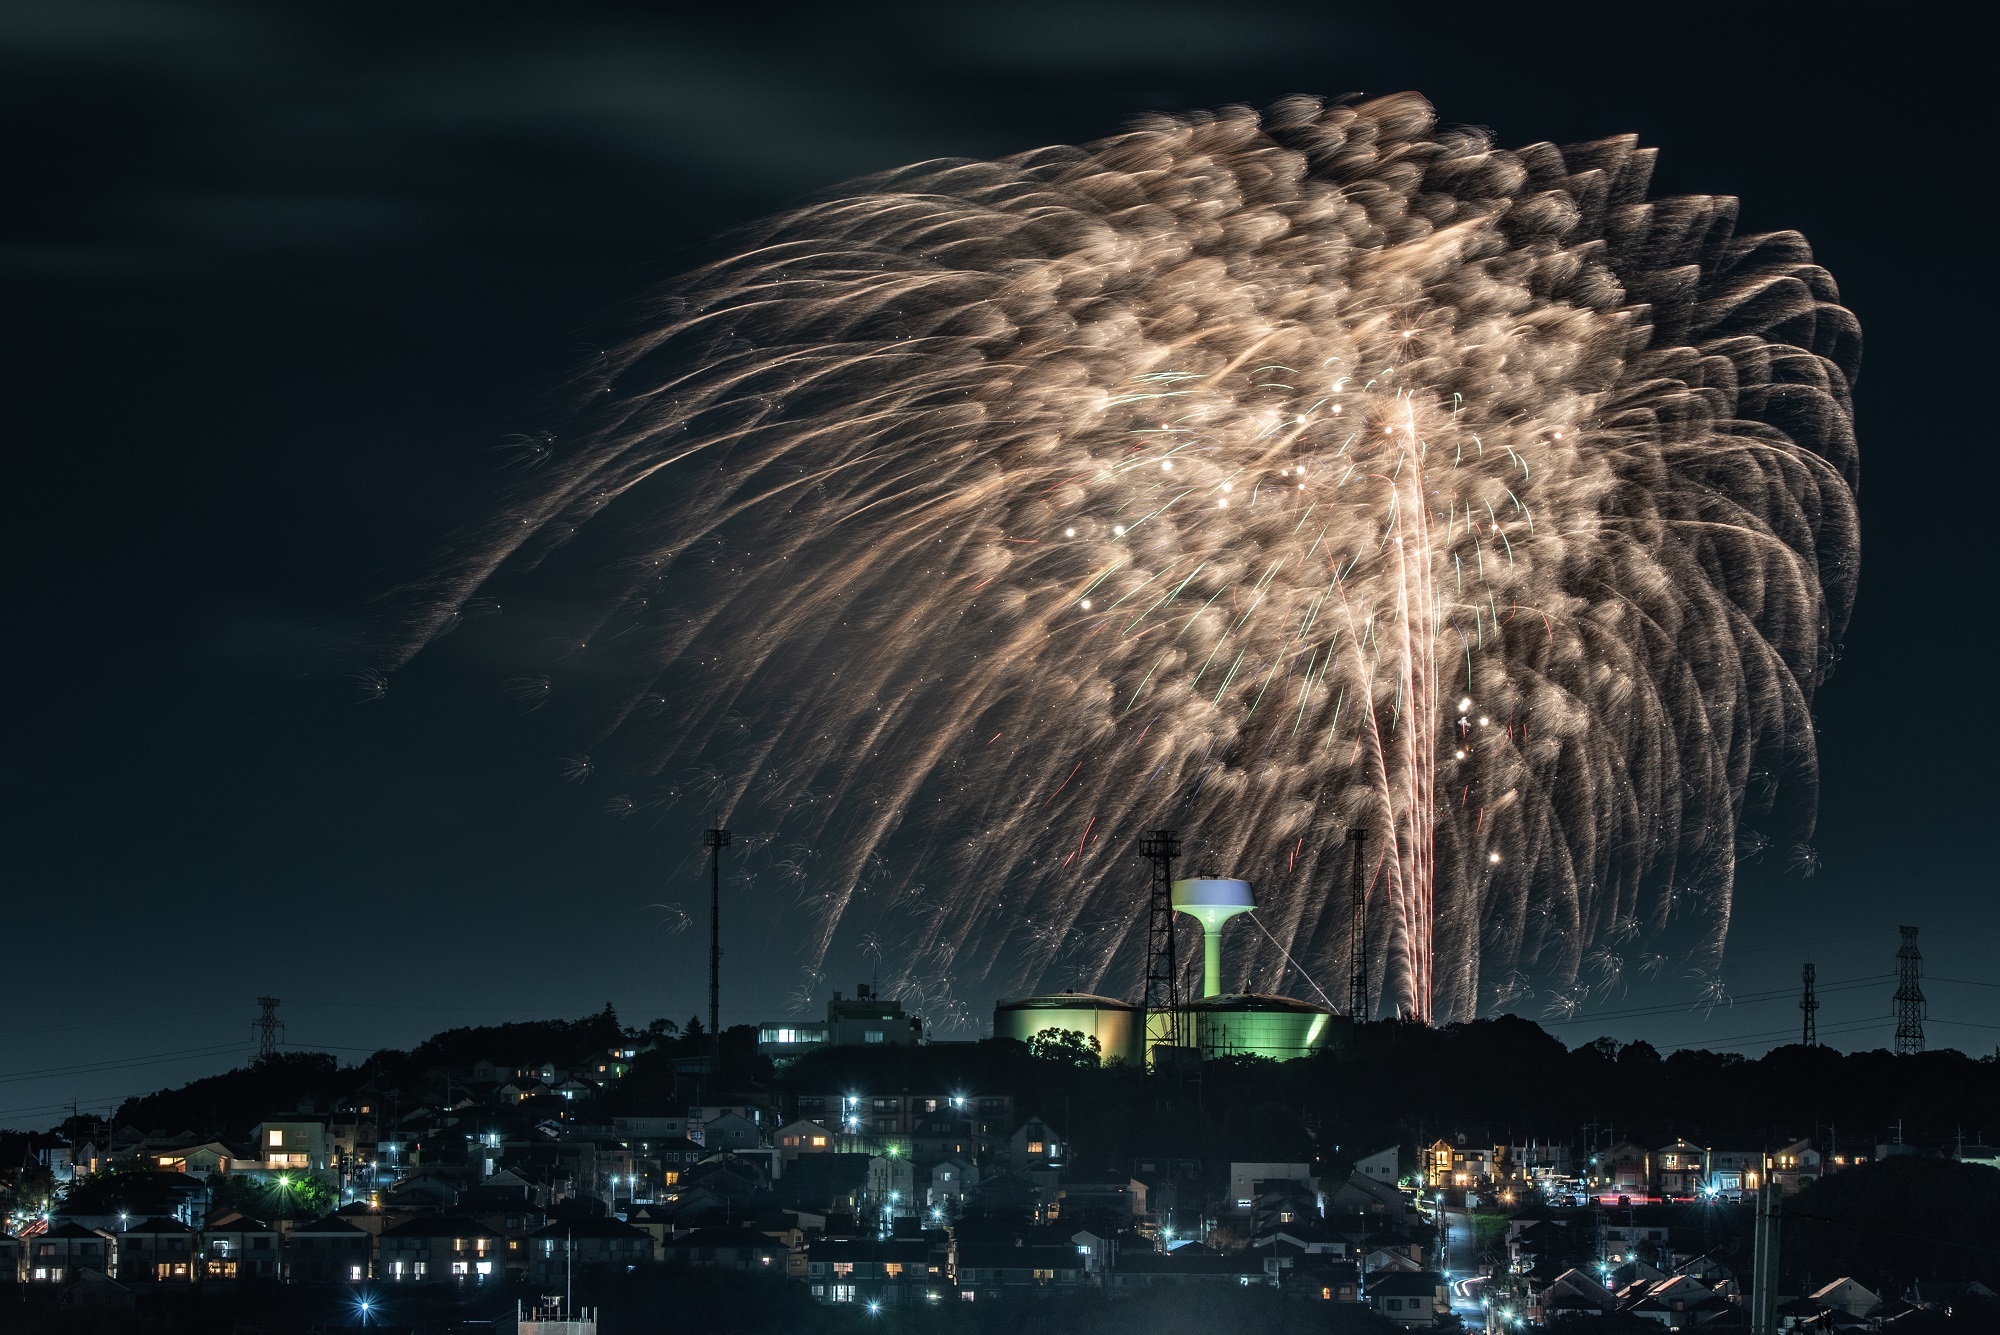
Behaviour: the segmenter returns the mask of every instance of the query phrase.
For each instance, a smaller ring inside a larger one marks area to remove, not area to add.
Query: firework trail
[[[1646,197],[1653,154],[1629,138],[1501,151],[1479,130],[1441,129],[1423,99],[1405,95],[1347,105],[1307,100],[1150,122],[1098,144],[908,167],[767,221],[675,289],[653,331],[616,356],[595,391],[606,421],[576,443],[537,436],[520,503],[458,561],[409,634],[411,646],[517,573],[561,584],[562,664],[510,686],[529,709],[574,693],[593,768],[655,775],[698,764],[725,776],[717,805],[817,851],[808,969],[863,931],[891,931],[892,955],[1019,985],[1056,968],[1098,989],[1137,989],[1144,879],[1129,862],[1134,829],[1171,823],[1189,834],[1196,864],[1260,881],[1271,940],[1237,937],[1242,983],[1275,987],[1290,954],[1323,977],[1347,959],[1343,831],[1366,827],[1385,1011],[1454,1020],[1529,994],[1570,995],[1594,947],[1643,937],[1641,954],[1712,971],[1728,927],[1738,833],[1760,821],[1789,843],[1809,837],[1817,787],[1810,705],[1848,616],[1858,561],[1850,397],[1860,332],[1799,235],[1736,236],[1733,199]],[[948,886],[952,913],[909,911],[907,889]]]

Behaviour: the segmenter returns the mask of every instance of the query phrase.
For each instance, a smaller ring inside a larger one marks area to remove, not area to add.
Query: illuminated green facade
[[[1290,998],[1253,994],[1220,995],[1190,1003],[1187,1009],[1194,1021],[1194,1039],[1203,1057],[1251,1055],[1283,1061],[1310,1055],[1327,1046],[1334,1019],[1327,1010]]]
[[[1084,993],[1062,993],[1003,1002],[995,1009],[994,1034],[1026,1042],[1045,1030],[1068,1030],[1097,1038],[1104,1063],[1119,1060],[1136,1065],[1142,1060],[1144,1032],[1142,1008],[1127,1002]]]

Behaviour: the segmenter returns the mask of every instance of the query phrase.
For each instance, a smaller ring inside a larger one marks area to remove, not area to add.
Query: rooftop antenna
[[[1353,849],[1351,876],[1350,981],[1349,1014],[1356,1021],[1368,1020],[1370,1006],[1366,943],[1366,892],[1364,860],[1365,829],[1355,828],[1348,833]]]
[[[1815,964],[1806,961],[1802,969],[1803,990],[1800,1007],[1803,1013],[1802,1044],[1808,1047],[1818,1046],[1816,1016],[1819,1006],[1815,991]]]
[[[257,1059],[261,1060],[276,1056],[280,1045],[285,1026],[277,1017],[277,1010],[282,1001],[278,997],[263,996],[256,999],[261,1011],[260,1017],[253,1022],[252,1028],[257,1040]]]
[[[1927,1014],[1926,1001],[1920,985],[1922,974],[1922,958],[1917,945],[1918,927],[1905,925],[1899,928],[1902,944],[1897,953],[1899,986],[1894,996],[1897,1024],[1894,1039],[1897,1055],[1915,1055],[1925,1050],[1923,1022]]]
[[[711,937],[709,993],[709,1014],[710,1044],[713,1054],[719,1058],[720,1048],[719,1004],[719,969],[722,952],[719,931],[719,873],[721,850],[731,846],[731,833],[725,828],[711,828],[704,833],[704,847],[709,851],[711,864]]]
[[[1152,866],[1148,911],[1148,946],[1144,1004],[1146,1016],[1148,1054],[1158,1044],[1175,1048],[1187,1047],[1175,949],[1172,863],[1181,854],[1181,842],[1173,829],[1159,829],[1145,833],[1139,850]]]

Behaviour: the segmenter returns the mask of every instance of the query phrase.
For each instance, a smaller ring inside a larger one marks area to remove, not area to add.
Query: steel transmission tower
[[[277,1010],[282,1001],[278,997],[263,996],[256,999],[262,1013],[252,1026],[257,1043],[256,1057],[260,1060],[277,1055],[285,1027],[283,1022],[277,1018]]]
[[[1923,1022],[1927,1015],[1926,1001],[1920,985],[1922,974],[1922,957],[1917,946],[1918,927],[1904,925],[1900,929],[1902,945],[1897,953],[1899,986],[1894,996],[1897,1024],[1895,1035],[1895,1051],[1900,1055],[1912,1055],[1924,1051]]]
[[[1181,854],[1181,842],[1173,829],[1148,831],[1141,840],[1140,853],[1151,863],[1152,873],[1148,912],[1148,942],[1144,998],[1148,1057],[1153,1046],[1187,1047],[1186,1020],[1181,1003],[1175,947],[1174,914],[1171,898],[1173,860]]]
[[[727,829],[713,828],[704,833],[704,847],[709,851],[711,864],[711,933],[709,999],[710,1048],[719,1058],[720,1046],[719,1005],[719,969],[722,952],[719,931],[719,871],[721,850],[730,846],[731,836]]]
[[[1357,828],[1350,830],[1349,839],[1353,847],[1351,870],[1350,988],[1348,1008],[1350,1016],[1357,1022],[1369,1019],[1370,999],[1366,945],[1366,888],[1364,858],[1365,830]]]
[[[1816,1014],[1819,1007],[1815,991],[1815,965],[1808,961],[1802,968],[1803,991],[1800,1005],[1803,1015],[1802,1044],[1809,1047],[1818,1045],[1817,1035]]]

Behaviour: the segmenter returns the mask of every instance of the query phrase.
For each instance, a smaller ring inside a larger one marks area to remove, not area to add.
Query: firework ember
[[[1233,937],[1242,985],[1278,990],[1290,955],[1322,979],[1347,961],[1345,830],[1366,828],[1380,1012],[1449,1020],[1666,961],[1712,973],[1729,923],[1739,832],[1755,826],[1803,843],[1817,796],[1811,704],[1848,616],[1859,560],[1850,398],[1860,332],[1797,234],[1735,235],[1733,199],[1646,197],[1653,154],[1629,139],[1503,151],[1406,96],[1158,119],[1096,144],[904,168],[770,220],[678,285],[655,331],[615,357],[600,386],[608,422],[576,443],[541,437],[520,505],[457,569],[419,642],[513,569],[568,570],[566,653],[532,679],[534,704],[581,696],[595,717],[562,772],[595,787],[718,774],[706,809],[794,851],[814,969],[847,933],[884,932],[907,974],[1138,991],[1145,878],[1131,858],[1138,828],[1178,826],[1203,866],[1259,882],[1268,936]]]

